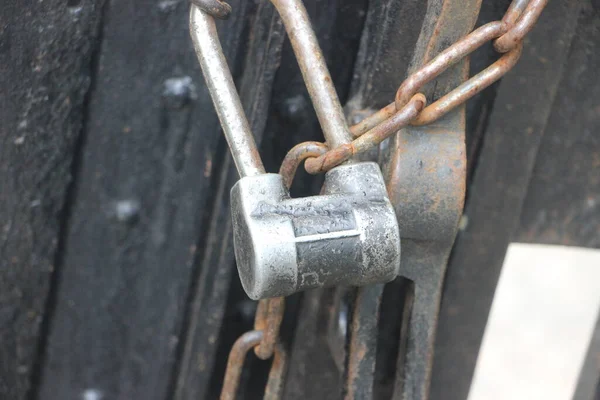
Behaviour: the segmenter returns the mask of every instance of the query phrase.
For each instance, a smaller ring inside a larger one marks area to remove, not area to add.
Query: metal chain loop
[[[283,379],[287,362],[287,354],[284,347],[279,341],[279,333],[284,311],[284,297],[260,300],[256,314],[255,329],[244,334],[235,342],[229,354],[220,400],[235,400],[238,389],[242,370],[247,353],[253,348],[258,358],[266,360],[274,356],[265,392],[264,399],[271,400],[280,399],[283,386]]]
[[[263,331],[263,337],[259,345],[255,347],[255,353],[258,358],[266,360],[272,357],[278,340],[280,328],[284,312],[284,297],[279,297],[260,301],[257,310],[255,318],[255,330]]]
[[[237,339],[230,352],[223,387],[220,397],[221,400],[235,400],[246,355],[253,348],[259,345],[264,336],[262,331],[253,330],[246,333]],[[287,354],[282,345],[278,343],[274,352],[274,358],[265,390],[264,399],[269,400],[275,400],[280,399],[283,386],[283,380],[285,369],[287,362]]]
[[[426,100],[424,94],[416,94],[403,108],[350,143],[339,146],[316,158],[308,158],[305,163],[305,168],[309,173],[314,174],[327,171],[339,165],[353,156],[379,144],[394,132],[396,132],[406,126],[419,115],[425,106]]]
[[[311,175],[325,172],[346,161],[356,154],[378,145],[384,140],[408,125],[423,125],[432,123],[471,98],[498,80],[514,67],[522,52],[522,42],[525,36],[533,27],[549,0],[513,0],[502,21],[491,22],[478,28],[449,47],[406,79],[399,88],[394,102],[350,128],[351,135],[356,139],[351,143],[334,148],[315,158],[307,158],[305,168]],[[504,55],[490,66],[432,104],[425,108],[425,96],[419,93],[424,85],[436,78],[450,67],[468,56],[474,51],[489,41],[493,41],[496,50]]]

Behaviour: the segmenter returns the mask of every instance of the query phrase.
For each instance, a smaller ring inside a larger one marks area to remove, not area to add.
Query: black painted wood
[[[548,123],[552,105],[558,91],[558,83],[564,68],[575,29],[581,3],[577,1],[550,2],[536,26],[526,40],[523,56],[515,68],[502,80],[489,121],[472,183],[469,188],[462,229],[457,238],[447,271],[437,335],[431,392],[431,400],[462,400],[467,398],[480,344],[507,247],[519,225],[519,218],[540,143]]]
[[[64,222],[69,213],[68,193],[73,177],[73,165],[85,116],[86,98],[93,76],[92,60],[97,49],[98,29],[101,19],[103,1],[85,0],[70,5],[61,0],[36,1],[30,0],[4,0],[0,6],[0,398],[14,400],[26,399],[39,376],[40,352],[47,330],[46,308],[62,255]]]
[[[427,10],[427,5],[431,8],[440,8],[433,2],[426,3],[418,0],[411,0],[399,2],[392,0],[371,0],[369,4],[369,9],[362,36],[360,49],[355,66],[355,73],[351,88],[351,96],[348,107],[353,111],[365,108],[376,110],[387,105],[394,99],[397,88],[407,76]]]
[[[600,65],[600,8],[587,1],[583,1],[583,12],[559,88],[557,98],[552,108],[549,123],[537,157],[521,218],[521,228],[515,240],[528,242],[600,248],[600,82],[597,75]],[[545,57],[550,62],[554,61],[549,57]]]
[[[213,192],[212,184],[213,163],[218,163],[219,125],[192,47],[187,23],[189,6],[186,1],[164,1],[141,4],[136,1],[109,1],[106,11],[98,70],[91,96],[77,190],[69,223],[56,307],[52,321],[39,399],[103,398],[108,399],[166,399],[169,391],[169,380],[174,363],[200,234],[207,229],[208,204]],[[222,40],[232,66],[237,65],[248,1],[231,2],[239,12],[221,25]]]

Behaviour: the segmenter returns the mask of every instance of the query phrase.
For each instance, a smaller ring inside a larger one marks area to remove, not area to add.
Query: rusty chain
[[[350,132],[354,138],[353,142],[331,149],[326,144],[318,142],[307,142],[301,143],[288,151],[279,171],[289,189],[300,164],[305,161],[305,169],[312,174],[325,172],[339,165],[355,155],[376,146],[396,132],[409,125],[425,125],[437,120],[498,80],[514,66],[521,56],[523,38],[533,27],[549,0],[513,0],[502,20],[491,22],[478,28],[449,47],[406,79],[400,86],[393,102],[350,128]],[[257,357],[264,360],[273,359],[264,396],[268,400],[281,399],[284,377],[287,361],[287,352],[278,338],[284,312],[284,297],[260,300],[257,308],[254,329],[242,335],[234,344],[229,355],[221,396],[221,400],[235,400],[246,355],[253,349]],[[496,62],[427,107],[425,95],[419,92],[423,86],[437,77],[449,68],[489,41],[493,41],[494,49],[503,55]],[[189,0],[195,5],[213,17],[224,19],[229,16],[232,7],[220,0]]]
[[[549,0],[514,0],[502,20],[489,23],[478,28],[449,47],[406,79],[399,88],[394,102],[350,128],[354,142],[331,149],[326,153],[306,160],[305,167],[310,174],[325,172],[346,161],[353,156],[377,145],[401,129],[409,125],[425,125],[437,120],[498,80],[514,66],[520,57],[522,50],[522,40],[533,27]],[[499,60],[429,106],[425,105],[425,96],[418,92],[423,86],[437,77],[450,67],[469,55],[488,41],[494,41],[494,48],[499,52],[504,54]]]
[[[235,342],[229,354],[223,386],[220,396],[221,400],[234,400],[237,393],[244,361],[248,352],[253,349],[258,358],[265,360],[274,357],[263,399],[275,400],[280,398],[283,387],[283,381],[287,360],[287,354],[284,347],[279,341],[279,331],[283,317],[284,309],[284,297],[266,299],[259,302],[256,314],[254,330],[245,333]]]

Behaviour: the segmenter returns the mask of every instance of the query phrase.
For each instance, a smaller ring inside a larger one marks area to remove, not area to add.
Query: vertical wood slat
[[[220,156],[216,151],[220,140],[219,125],[193,50],[188,29],[189,2],[180,1],[136,2],[112,0],[106,11],[96,84],[92,92],[80,176],[67,238],[56,307],[51,328],[39,397],[45,399],[105,398],[112,399],[167,399],[171,372],[175,359],[198,239],[205,226],[206,204],[212,195],[211,178]],[[222,41],[231,64],[237,63],[248,1],[231,1],[237,12],[221,26]]]
[[[582,1],[583,8],[577,31],[559,88],[559,94],[551,112],[550,120],[539,151],[520,221],[521,227],[515,239],[520,241],[600,248],[600,134],[600,82],[598,78],[600,67],[600,9],[589,1]],[[544,56],[549,62],[553,62],[552,58]]]
[[[63,223],[70,210],[69,196],[86,108],[86,98],[93,76],[93,59],[98,49],[97,43],[104,0],[85,0],[68,3],[62,0],[35,1],[31,0],[4,0],[0,8],[0,399],[20,400],[29,398],[39,377],[40,349],[43,345],[47,326],[46,311],[57,269],[62,255]]]

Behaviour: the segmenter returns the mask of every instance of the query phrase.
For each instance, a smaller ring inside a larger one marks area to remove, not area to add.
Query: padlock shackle
[[[353,138],[349,130],[344,113],[316,36],[310,22],[308,14],[302,0],[271,0],[281,17],[289,37],[306,85],[329,148],[335,148],[347,143],[351,143]]]
[[[266,173],[247,119],[245,114],[219,40],[215,24],[214,18],[203,12],[197,6],[192,5],[190,15],[190,30],[196,53],[222,126],[238,172],[241,177],[254,176]]]

